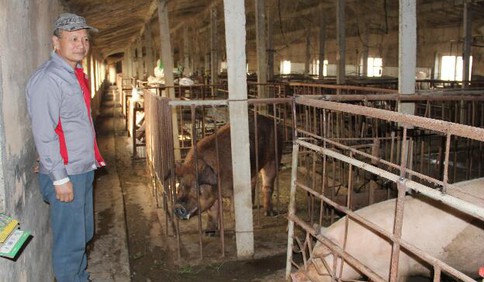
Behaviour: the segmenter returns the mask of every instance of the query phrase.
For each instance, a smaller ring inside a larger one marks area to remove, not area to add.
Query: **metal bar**
[[[220,106],[228,105],[230,101],[238,101],[236,100],[226,99],[228,100],[170,100],[169,104],[172,106],[188,106],[192,105],[203,106],[209,106],[213,105]],[[293,101],[293,98],[267,98],[263,99],[247,99],[248,105],[257,104],[266,104],[270,103],[279,104],[289,103]]]
[[[190,110],[191,110],[192,140],[192,147],[194,150],[194,155],[195,179],[199,180],[198,162],[197,133],[195,121],[196,116],[195,113],[195,105],[192,104]],[[199,212],[197,213],[198,223],[199,246],[200,259],[203,259],[203,245],[202,222],[200,204],[200,193],[196,193],[197,197],[197,207]],[[195,187],[196,191],[200,191],[199,182],[195,180]]]
[[[437,120],[411,115],[404,114],[385,110],[368,107],[318,100],[302,97],[295,97],[296,104],[318,107],[336,111],[349,113],[386,120],[390,120],[397,123],[415,126],[438,132],[470,138],[484,142],[484,128],[479,128],[448,122],[441,120]]]
[[[404,213],[405,195],[406,189],[405,182],[399,181],[397,184],[398,192],[398,196],[396,202],[397,202],[394,222],[394,226],[393,235],[397,240],[397,242],[393,242],[392,249],[391,259],[390,274],[390,282],[396,282],[398,278],[398,272],[400,252],[401,249],[398,241],[402,239],[402,233]]]
[[[274,136],[274,140],[275,140],[274,144],[275,160],[280,160],[282,156],[279,156],[279,148],[278,150],[280,142],[282,145],[282,140],[279,140],[280,137],[278,133],[279,132],[276,118],[275,117],[273,122],[274,130],[273,132]],[[279,214],[281,209],[280,208],[280,192],[279,177],[276,177],[275,185],[276,195],[276,210],[277,214]],[[276,171],[279,171],[280,167],[280,162],[276,161]],[[276,105],[274,102],[272,105],[273,111],[272,111],[275,115],[276,109]],[[281,150],[281,154],[283,154],[282,149]]]
[[[294,241],[294,222],[293,218],[296,212],[296,192],[297,170],[298,166],[299,144],[296,142],[294,142],[292,148],[292,158],[291,175],[290,198],[288,210],[288,233],[287,250],[286,271],[285,276],[286,280],[288,280],[291,272],[291,268],[292,256]]]
[[[460,272],[444,262],[437,259],[425,252],[403,240],[394,237],[393,234],[381,228],[376,224],[367,220],[351,210],[332,201],[308,187],[305,186],[296,180],[296,185],[300,187],[305,191],[321,199],[328,204],[345,213],[346,215],[359,224],[366,227],[375,233],[377,233],[387,238],[394,243],[398,243],[402,247],[412,253],[417,255],[425,261],[429,262],[433,267],[438,266],[445,271],[456,278],[466,282],[475,282],[475,280]],[[339,255],[350,260],[346,261],[356,268],[361,263],[357,260],[350,256],[346,256],[346,253],[340,252],[341,248],[333,243],[322,235],[315,231],[313,227],[309,226],[295,215],[288,215],[288,218],[292,220],[308,232],[312,233],[317,239]],[[381,281],[373,278],[369,277],[373,281]],[[407,180],[405,184],[406,184],[410,181]]]
[[[224,221],[224,217],[222,193],[222,189],[221,185],[222,181],[221,179],[220,164],[220,159],[219,148],[218,135],[217,133],[218,129],[216,121],[214,127],[215,140],[215,144],[217,161],[217,178],[218,200],[218,205],[219,211],[218,222],[220,225],[220,230],[221,252],[221,257],[225,257],[225,238]],[[215,106],[211,106],[214,108],[215,110]]]
[[[376,160],[383,164],[388,166],[392,168],[399,169],[399,165],[393,163],[393,155],[391,155],[390,157],[390,161],[386,161],[380,158],[376,158],[370,154],[363,152],[357,150],[351,147],[335,142],[331,139],[323,138],[323,140],[332,145],[343,149],[348,150],[357,154],[368,158],[372,160]],[[439,180],[425,175],[421,173],[419,173],[407,168],[405,172],[409,175],[418,177],[431,183],[434,183],[438,185],[443,185],[443,182]],[[304,132],[305,134],[314,138],[320,139],[322,138],[312,133]],[[394,150],[394,143],[392,139],[392,146],[391,150],[392,154],[393,154]],[[400,139],[397,139],[397,144],[395,147],[400,147],[399,142],[400,144]],[[397,162],[399,158],[398,158],[400,151],[396,151],[398,152],[395,162]],[[451,184],[447,184],[448,186],[452,186]],[[394,135],[392,131],[393,137]],[[298,131],[302,132],[301,130]]]
[[[343,258],[346,262],[359,271],[364,274],[372,281],[382,282],[387,281],[375,273],[369,268],[361,264],[358,260],[348,253],[342,248],[334,243],[330,240],[320,234],[319,230],[316,230],[298,217],[294,214],[289,214],[288,217],[289,220],[296,223],[323,244],[329,248],[337,255]],[[286,268],[286,280],[289,276],[287,269]],[[288,248],[288,256],[289,254],[289,250],[293,250]],[[338,278],[336,281],[340,281]]]
[[[346,101],[344,102],[355,101],[359,102],[364,101],[403,101],[407,102],[418,101],[424,101],[428,102],[435,101],[484,101],[484,96],[482,96],[482,91],[476,91],[477,93],[473,95],[466,92],[459,95],[453,94],[455,95],[435,94],[433,91],[432,94],[407,94],[403,95],[397,94],[355,94],[335,95],[331,94],[315,95],[300,95],[300,97],[306,96],[307,97],[317,98],[329,101]]]
[[[431,188],[411,180],[406,180],[406,185],[407,187],[423,194],[428,197],[444,203],[445,204],[458,209],[474,217],[484,220],[484,207],[477,206],[473,204],[450,195]],[[376,175],[397,183],[400,179],[400,176],[366,163],[348,157],[330,149],[323,148],[299,139],[294,142],[296,142],[312,150],[314,150],[340,160],[344,162],[353,164],[355,166],[366,170]]]
[[[138,157],[136,145],[136,122],[137,106],[138,102],[136,101],[132,101],[133,104],[131,106],[132,110],[131,115],[131,130],[130,134],[131,134],[132,143],[133,159],[137,159]]]
[[[200,106],[207,106],[218,105],[222,106],[223,105],[227,106],[228,104],[228,100],[187,100],[189,101],[181,100],[170,100],[168,105],[175,106],[189,106],[193,105]]]
[[[372,91],[373,92],[395,93],[399,92],[395,89],[380,88],[368,87],[357,86],[347,85],[341,85],[327,84],[307,83],[295,82],[292,82],[288,83],[289,87],[303,87],[324,88],[336,90],[351,90],[355,91],[368,92]]]
[[[444,164],[443,179],[443,192],[445,193],[447,189],[448,181],[448,175],[449,159],[450,151],[451,135],[449,134],[448,133],[446,137],[445,152],[445,160],[443,166]]]

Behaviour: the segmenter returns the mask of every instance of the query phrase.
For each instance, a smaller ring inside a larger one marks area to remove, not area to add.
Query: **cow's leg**
[[[260,172],[262,176],[262,181],[263,205],[265,212],[265,216],[273,216],[274,214],[272,202],[272,197],[273,191],[274,181],[277,175],[277,167],[275,161],[269,161],[261,170]]]
[[[207,224],[207,226],[205,230],[205,235],[210,236],[214,236],[218,230],[219,216],[219,202],[220,201],[216,200],[210,209],[207,210],[208,219]]]
[[[252,202],[253,208],[258,208],[259,206],[259,197],[256,192],[258,192],[256,189],[258,174],[257,174],[251,178],[251,184],[252,194],[251,192],[252,198]]]

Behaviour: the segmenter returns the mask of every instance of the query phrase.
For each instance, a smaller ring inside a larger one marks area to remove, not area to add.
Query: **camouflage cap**
[[[97,31],[99,30],[91,26],[87,25],[85,18],[71,13],[64,13],[60,15],[59,16],[55,22],[54,27],[54,31],[58,29],[64,30],[67,31],[74,31],[82,29],[88,29],[95,32],[99,32]]]

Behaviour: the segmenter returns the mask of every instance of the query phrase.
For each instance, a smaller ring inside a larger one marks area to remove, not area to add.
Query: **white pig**
[[[419,193],[415,196],[406,196],[403,222],[402,239],[407,242],[464,273],[472,277],[478,277],[478,268],[484,265],[484,222],[424,196]],[[385,280],[389,279],[391,251],[391,244],[376,234],[364,228],[350,219],[345,250]],[[312,263],[307,263],[307,270],[301,270],[291,275],[293,281],[332,281],[326,269],[317,257],[324,258],[332,270],[333,257],[327,247],[318,241],[315,247],[311,259],[320,266],[317,271]],[[360,209],[356,213],[392,233],[396,201],[392,199]],[[401,248],[400,256],[398,281],[405,281],[411,276],[421,275],[431,277],[431,267],[423,264],[404,253]],[[323,230],[323,235],[339,246],[343,246],[345,231],[345,218],[343,218]],[[457,185],[473,196],[484,198],[484,178],[458,183]],[[363,276],[345,262],[340,278],[346,280],[359,279]],[[337,263],[341,264],[341,259],[338,259]]]

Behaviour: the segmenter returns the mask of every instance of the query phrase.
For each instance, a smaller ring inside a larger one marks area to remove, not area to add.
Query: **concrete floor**
[[[95,205],[95,222],[96,226],[94,239],[89,245],[88,270],[91,274],[91,278],[95,281],[130,281],[130,273],[127,234],[126,218],[124,206],[124,202],[120,180],[116,164],[116,148],[115,144],[116,132],[112,94],[108,92],[104,98],[100,116],[96,120],[97,139],[100,150],[107,164],[107,167],[96,171],[94,199]]]
[[[154,257],[163,255],[160,226],[157,217],[156,208],[150,194],[150,180],[146,172],[144,161],[136,161],[131,159],[131,148],[119,106],[114,106],[113,96],[114,86],[104,95],[100,114],[96,120],[97,140],[102,154],[108,166],[96,172],[94,202],[95,200],[95,213],[96,229],[94,239],[89,245],[89,263],[88,270],[91,274],[91,278],[96,282],[123,281],[163,281],[161,280],[151,280],[145,275],[156,275],[156,271],[151,271],[150,268],[162,264],[160,258]],[[130,264],[130,259],[135,262]]]

